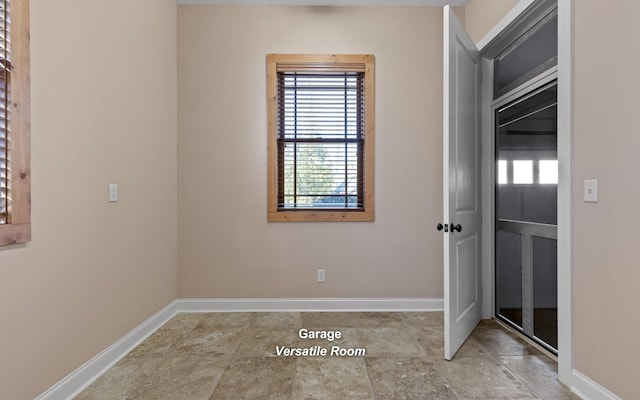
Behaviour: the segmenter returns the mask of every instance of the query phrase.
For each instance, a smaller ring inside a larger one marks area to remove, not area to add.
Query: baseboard
[[[76,396],[90,384],[115,364],[138,345],[175,315],[177,311],[176,303],[173,301],[168,305],[135,328],[104,350],[91,359],[36,398],[35,400],[69,400]]]
[[[388,299],[375,298],[365,299],[324,298],[302,299],[236,299],[232,298],[218,299],[191,299],[187,298],[175,300],[178,312],[261,312],[296,311],[325,311],[329,312],[344,311],[391,311],[395,312],[404,311],[442,311],[444,307],[444,300],[424,298]]]
[[[177,313],[182,312],[251,312],[306,311],[395,311],[442,311],[444,306],[444,300],[423,298],[415,299],[348,299],[329,298],[325,299],[179,299],[175,300],[80,367],[39,396],[34,400],[69,400],[78,394],[121,359],[139,344],[163,325]]]
[[[573,370],[572,377],[572,391],[585,400],[623,400],[585,375],[576,370]]]

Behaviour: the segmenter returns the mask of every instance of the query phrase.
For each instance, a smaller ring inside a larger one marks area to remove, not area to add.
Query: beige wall
[[[465,8],[465,26],[472,39],[477,42],[483,38],[520,0],[470,0],[469,4]]]
[[[23,400],[32,399],[176,298],[177,229],[176,182],[176,0],[115,0],[106,2],[94,0],[31,0],[32,48],[32,240],[27,246],[0,247],[0,395],[2,399]],[[121,201],[116,204],[108,204],[107,189],[109,182],[119,182]]]
[[[637,335],[640,328],[638,291],[640,287],[640,273],[638,251],[640,232],[634,228],[640,225],[640,214],[637,209],[640,192],[638,181],[638,150],[640,146],[640,137],[637,132],[640,97],[638,74],[640,70],[640,51],[637,40],[640,33],[637,18],[640,13],[640,3],[623,0],[612,0],[605,3],[575,1],[575,57],[574,200],[574,277],[575,287],[574,320],[575,368],[624,399],[638,398],[637,377],[640,349],[637,345]],[[583,179],[599,179],[599,204],[587,204],[582,201]]]
[[[179,297],[418,297],[441,298],[443,294],[442,237],[434,228],[442,214],[442,11],[438,8],[391,8],[188,6],[178,6],[179,202]],[[376,121],[375,182],[376,222],[372,223],[267,223],[266,64],[266,53],[370,53],[376,56]],[[326,268],[327,283],[316,283],[315,268]]]
[[[637,38],[640,34],[636,20],[640,12],[640,4],[623,0],[614,0],[606,3],[575,1],[574,118],[573,200],[574,340],[574,368],[625,400],[637,397],[637,361],[640,357],[640,348],[635,345],[640,327],[637,310],[640,275],[637,253],[640,235],[633,227],[640,225],[640,214],[636,212],[640,189],[637,177],[637,150],[640,146],[640,137],[635,133],[637,108],[640,103],[640,95],[636,81],[640,63]],[[465,14],[467,27],[476,41],[482,38],[516,1],[471,0]],[[584,179],[599,179],[600,201],[596,204],[584,203],[582,197]]]

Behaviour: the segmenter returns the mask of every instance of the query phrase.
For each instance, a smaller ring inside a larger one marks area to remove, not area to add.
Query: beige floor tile
[[[353,348],[358,347],[358,343],[355,330],[354,328],[344,328],[340,330],[342,338],[331,341],[322,339],[301,339],[298,333],[299,329],[279,330],[249,329],[245,330],[244,335],[236,351],[234,357],[273,357],[278,356],[276,353],[276,346],[291,348],[309,348],[313,346],[319,346],[326,349],[329,353],[333,345],[348,348]]]
[[[290,329],[299,329],[302,325],[302,318],[299,312],[271,312],[269,313],[255,313],[251,322],[251,327],[259,329],[264,328],[281,329],[279,330]]]
[[[299,347],[300,345],[297,330],[293,329],[288,330],[274,329],[270,330],[258,329],[248,329],[245,332],[233,357],[257,358],[256,357],[276,357],[276,346],[293,347]]]
[[[335,313],[331,312],[305,312],[300,314],[302,315],[302,327],[309,329],[324,329],[335,330],[340,328],[353,327],[398,327],[403,326],[403,321],[400,314],[387,312],[339,312]]]
[[[538,395],[541,399],[550,400],[579,400],[579,397],[571,392],[569,388],[560,383],[557,376],[557,364],[544,355],[534,356],[503,356],[499,357],[500,361],[523,381],[531,391]]]
[[[159,330],[173,330],[180,331],[186,334],[193,330],[197,326],[200,321],[206,314],[204,313],[179,313],[176,315],[164,325]]]
[[[444,325],[444,312],[404,312],[399,314],[404,321],[407,326],[411,326],[425,328],[438,328],[442,329]]]
[[[572,400],[578,399],[557,380],[556,364],[494,321],[482,321],[451,362],[444,361],[443,313],[435,312],[377,313],[359,312],[321,313],[282,312],[275,313],[179,313],[78,396],[76,400],[244,400],[291,400],[330,399],[423,400],[517,399]],[[335,345],[344,348],[365,348],[366,357],[285,357],[276,355],[276,346],[308,348],[316,345],[329,350]],[[332,342],[325,339],[300,339],[297,334],[300,328],[311,330],[340,330],[343,337]]]
[[[502,325],[494,319],[482,319],[479,323],[477,327],[478,328],[502,328]]]
[[[244,358],[234,359],[220,379],[210,400],[287,400],[291,398],[296,359],[290,358],[264,357],[266,358]]]
[[[201,314],[197,328],[203,328],[212,330],[222,328],[237,328],[239,329],[248,327],[251,323],[254,317],[253,313],[244,312],[240,313],[232,312],[225,312],[221,313],[207,313]]]
[[[301,358],[297,360],[292,396],[292,400],[333,400],[337,399],[362,400],[368,400],[373,398],[370,384],[365,364],[363,358],[335,357],[325,357],[321,358]]]
[[[359,344],[355,328],[342,328],[334,331],[339,331],[341,336],[339,339],[335,338],[331,341],[327,339],[318,338],[310,339],[299,339],[299,344],[304,346],[313,345],[317,345],[329,348],[334,345],[337,345],[341,347],[357,347]]]
[[[135,394],[131,399],[140,400],[158,400],[162,399],[173,400],[208,400],[214,389],[229,360],[201,356],[189,355],[166,358],[159,366],[152,377],[139,386]]]
[[[473,337],[469,337],[463,344],[454,357],[474,357],[493,356]],[[444,353],[442,353],[442,357],[444,357]]]
[[[457,400],[453,393],[444,380],[436,376],[433,363],[420,358],[377,358],[373,357],[365,359],[368,369],[376,400],[395,400],[399,399],[408,400]]]
[[[483,399],[528,400],[539,399],[527,389],[524,383],[492,356],[485,357],[456,357],[451,361],[440,360],[435,362],[435,372],[437,377],[447,382],[456,396],[460,399]]]
[[[121,400],[130,399],[135,390],[158,366],[162,362],[162,358],[151,358],[150,357],[137,359],[131,358],[126,358],[122,360],[115,365],[88,387],[79,395],[75,397],[75,400]]]
[[[188,334],[178,343],[173,348],[174,355],[187,354],[199,355],[208,354],[221,356],[226,355],[231,356],[236,350],[244,335],[243,330],[236,328],[222,328],[214,329],[198,325],[193,331]]]
[[[359,346],[366,349],[366,356],[371,357],[389,356],[420,357],[426,355],[424,349],[418,342],[414,330],[398,328],[356,328]]]
[[[137,358],[144,357],[160,357],[165,355],[171,351],[176,345],[179,342],[184,338],[186,334],[183,330],[169,329],[159,329],[129,353],[127,357]]]
[[[422,328],[418,329],[414,329],[416,339],[430,359],[441,359],[444,355],[444,334],[442,328]]]
[[[442,328],[424,328],[416,330],[416,338],[425,351],[429,360],[440,360],[444,359],[444,334]],[[470,337],[465,342],[458,351],[454,357],[469,357],[486,356],[490,354],[486,349],[477,342],[474,338]]]
[[[523,340],[499,326],[494,326],[482,325],[475,329],[471,336],[490,353],[496,356],[531,355],[541,355],[540,351],[529,345]]]

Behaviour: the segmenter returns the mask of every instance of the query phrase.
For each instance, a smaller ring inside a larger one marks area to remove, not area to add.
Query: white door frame
[[[559,366],[558,370],[560,381],[572,388],[572,383],[574,356],[573,347],[573,279],[572,256],[572,227],[573,223],[572,206],[573,120],[573,0],[558,0],[558,33],[559,37],[558,58],[558,146],[559,168],[558,205],[558,329],[558,347],[563,350],[558,354]]]
[[[573,283],[572,260],[572,192],[573,94],[573,0],[557,0],[558,14],[558,63],[557,67],[558,83],[558,151],[559,173],[558,196],[558,373],[560,381],[572,388],[573,363]],[[486,182],[493,182],[494,139],[491,108],[493,79],[483,79],[482,141],[483,145],[483,186],[482,190],[483,210],[483,243],[491,244],[483,246],[483,318],[492,318],[495,314],[494,259],[494,187]],[[522,0],[476,45],[481,52],[496,39],[509,34],[508,28],[518,21],[525,10],[540,0]],[[489,76],[493,75],[492,64],[489,60],[483,59],[483,74],[486,70]]]

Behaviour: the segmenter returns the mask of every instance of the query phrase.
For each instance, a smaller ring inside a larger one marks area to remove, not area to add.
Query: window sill
[[[268,221],[271,222],[374,222],[374,216],[373,211],[277,211],[277,212],[268,212]]]

